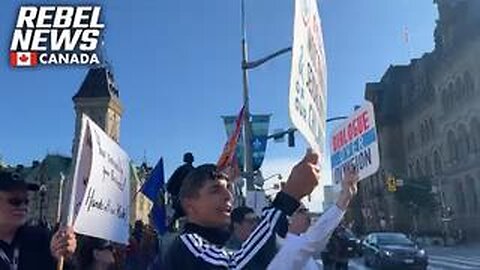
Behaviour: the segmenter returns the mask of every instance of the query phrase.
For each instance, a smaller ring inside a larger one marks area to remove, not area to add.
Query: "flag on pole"
[[[149,177],[145,182],[142,187],[140,191],[141,192],[151,201],[153,202],[157,201],[158,197],[161,192],[163,192],[164,184],[164,173],[163,158],[161,158],[156,165],[152,171]]]
[[[159,162],[156,165],[148,178],[143,185],[140,191],[153,203],[150,214],[150,216],[159,234],[162,234],[166,232],[166,218],[164,198],[164,188],[165,182],[164,169],[163,158],[160,158]]]
[[[242,108],[239,114],[236,119],[234,132],[231,134],[226,143],[224,146],[223,151],[218,161],[217,162],[217,168],[219,171],[223,171],[230,167],[232,163],[232,161],[235,155],[236,148],[241,131],[242,127],[242,121],[244,114],[244,106],[242,106]]]

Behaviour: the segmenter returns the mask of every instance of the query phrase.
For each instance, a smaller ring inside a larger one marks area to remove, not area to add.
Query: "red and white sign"
[[[340,183],[347,168],[353,167],[358,173],[361,180],[373,174],[378,170],[380,162],[379,157],[378,140],[375,123],[374,109],[372,103],[367,101],[363,106],[358,109],[343,123],[334,130],[330,143],[331,163],[334,183]]]
[[[36,52],[10,52],[10,65],[13,67],[20,67],[25,66],[23,67],[36,66],[38,63],[38,56]]]

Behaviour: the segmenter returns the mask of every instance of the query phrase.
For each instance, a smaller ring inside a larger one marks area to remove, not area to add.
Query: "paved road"
[[[473,246],[442,247],[435,247],[427,248],[427,252],[429,256],[429,265],[428,270],[480,270],[480,245]],[[363,262],[363,258],[356,258],[350,261],[349,266],[349,270],[370,270],[371,268],[365,266]],[[322,270],[321,261],[317,261],[319,264]]]

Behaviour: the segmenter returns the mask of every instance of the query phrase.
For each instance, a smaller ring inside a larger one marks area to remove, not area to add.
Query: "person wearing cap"
[[[335,229],[340,223],[351,200],[357,192],[357,186],[359,179],[356,171],[351,168],[346,171],[344,180],[342,182],[342,189],[335,205],[331,207],[311,226],[306,231],[302,232],[305,226],[294,226],[298,227],[292,231],[292,222],[289,226],[290,232],[295,232],[296,235],[291,234],[285,240],[282,247],[271,262],[267,270],[316,269],[312,263],[312,257],[322,251],[326,246],[331,236]],[[298,230],[302,227],[302,230]]]
[[[193,164],[194,160],[194,155],[190,152],[184,153],[183,160],[184,164],[178,167],[172,174],[167,182],[167,191],[170,195],[173,208],[175,212],[168,226],[170,231],[174,231],[175,221],[183,216],[184,216],[178,197],[182,183],[185,178],[194,168]]]
[[[296,241],[299,236],[307,231],[311,224],[311,221],[308,208],[302,203],[300,206],[288,220],[288,231],[283,239],[280,240],[282,246],[283,245],[287,244],[291,241]],[[312,257],[310,257],[305,264],[302,269],[305,270],[319,270],[318,265]]]
[[[224,246],[230,235],[228,228],[230,221],[230,214],[232,210],[233,198],[230,184],[226,175],[218,171],[216,166],[212,164],[201,165],[193,170],[183,181],[179,194],[180,201],[188,221],[182,232],[173,242],[168,251],[162,270],[187,269],[201,270],[206,269],[249,269],[248,265],[255,256],[264,248],[266,244],[276,233],[276,228],[281,218],[292,214],[299,205],[300,199],[311,193],[318,183],[319,170],[316,165],[318,161],[318,155],[309,150],[303,160],[294,167],[283,190],[277,194],[270,208],[266,209],[257,227],[243,243],[239,250],[233,251],[227,250]],[[267,265],[263,265],[261,269],[265,269]]]
[[[76,246],[76,238],[71,228],[61,228],[51,238],[48,231],[42,228],[36,227],[32,227],[25,225],[27,217],[29,200],[28,195],[28,191],[36,191],[39,189],[38,185],[26,183],[18,174],[4,171],[0,171],[0,269],[11,270],[35,270],[40,269],[44,270],[55,269],[56,264],[56,260],[63,256],[68,258],[74,253]]]

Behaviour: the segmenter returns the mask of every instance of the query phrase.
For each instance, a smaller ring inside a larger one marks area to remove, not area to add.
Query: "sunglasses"
[[[6,201],[10,204],[10,205],[15,207],[19,207],[23,205],[29,206],[29,199],[25,198],[26,199],[20,198],[11,198]]]

